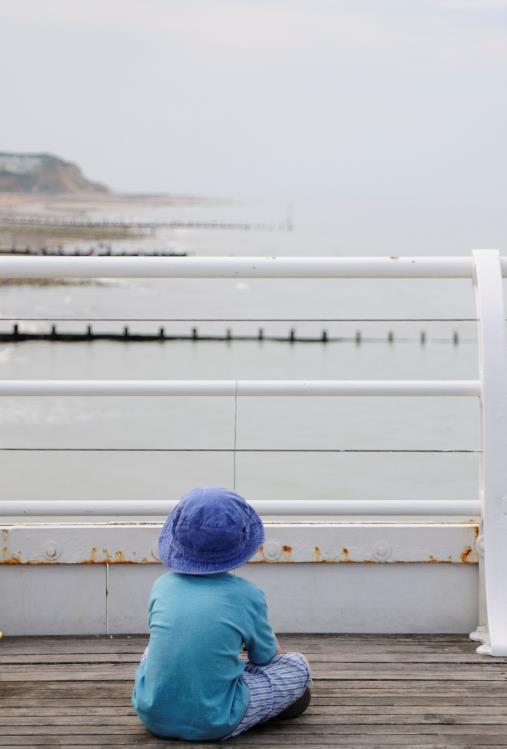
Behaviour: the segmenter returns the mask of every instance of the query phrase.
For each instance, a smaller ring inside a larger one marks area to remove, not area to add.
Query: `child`
[[[230,738],[272,718],[292,718],[303,713],[310,701],[310,671],[305,657],[298,653],[281,651],[268,621],[264,594],[257,586],[227,571],[243,564],[254,555],[265,539],[262,521],[254,509],[241,497],[230,490],[216,487],[206,487],[193,490],[183,497],[167,518],[159,539],[159,557],[171,571],[155,580],[149,604],[149,645],[137,670],[132,700],[140,719],[151,732],[161,737],[199,741]],[[244,643],[249,659],[246,664],[239,657]]]

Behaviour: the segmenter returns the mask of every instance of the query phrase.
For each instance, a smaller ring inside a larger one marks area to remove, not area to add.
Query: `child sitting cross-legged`
[[[206,487],[193,490],[182,498],[166,519],[159,540],[159,555],[162,562],[170,571],[155,580],[149,604],[149,643],[136,673],[132,701],[140,719],[151,732],[160,737],[198,741],[226,739],[241,734],[259,723],[296,717],[305,711],[310,701],[310,673],[307,658],[296,652],[282,652],[269,623],[264,594],[257,586],[229,572],[252,557],[264,540],[263,523],[253,507],[237,494],[225,488]],[[249,661],[242,660],[240,655],[245,645]]]

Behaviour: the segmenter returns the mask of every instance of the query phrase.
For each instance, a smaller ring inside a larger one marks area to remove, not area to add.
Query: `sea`
[[[453,397],[239,397],[133,397],[0,397],[0,496],[5,499],[122,499],[176,499],[194,486],[214,484],[233,487],[249,499],[476,499],[480,456],[480,406],[475,398]],[[130,378],[137,379],[477,379],[479,371],[473,287],[471,280],[431,279],[100,279],[87,284],[0,285],[0,329],[8,331],[17,320],[21,330],[81,331],[90,323],[96,331],[156,332],[162,325],[166,333],[186,335],[195,327],[198,335],[231,333],[287,337],[294,328],[296,341],[116,341],[0,343],[0,379]],[[190,223],[250,224],[250,228],[162,228],[134,238],[110,242],[114,251],[173,251],[195,256],[300,256],[469,255],[475,246],[507,250],[507,225],[501,198],[484,195],[344,195],[303,197],[253,196],[160,205],[88,205],[86,217]],[[333,341],[297,342],[298,337],[320,338],[324,329]],[[99,248],[98,242],[74,241],[68,247]]]

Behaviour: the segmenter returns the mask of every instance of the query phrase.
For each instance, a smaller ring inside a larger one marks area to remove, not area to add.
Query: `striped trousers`
[[[266,665],[258,666],[248,662],[241,678],[246,682],[250,695],[249,705],[244,716],[233,732],[222,738],[224,740],[241,734],[258,724],[264,722],[277,715],[302,696],[305,691],[311,684],[311,675],[307,661],[299,652],[290,652],[277,655]]]

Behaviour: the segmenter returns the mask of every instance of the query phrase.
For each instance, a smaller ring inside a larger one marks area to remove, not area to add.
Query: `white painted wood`
[[[425,562],[435,566],[439,563],[465,565],[478,563],[474,543],[478,527],[477,522],[420,522],[404,523],[372,521],[292,523],[285,522],[265,522],[265,542],[250,563],[268,567],[275,576],[278,564],[315,562],[316,575],[324,562],[332,564],[365,563],[370,565]],[[133,566],[149,566],[158,563],[157,542],[163,522],[141,523],[116,522],[99,524],[34,523],[5,525],[1,528],[3,544],[0,550],[0,576],[5,567],[11,565],[93,565],[97,564],[124,565],[129,569]]]
[[[474,278],[477,312],[479,320],[479,352],[480,360],[482,431],[481,488],[483,501],[484,557],[484,572],[489,639],[489,644],[482,645],[479,651],[501,656],[507,655],[507,519],[504,503],[507,492],[507,357],[505,333],[505,315],[503,295],[502,272],[499,253],[495,250],[475,250],[473,254],[475,267]]]
[[[417,524],[347,523],[306,525],[266,523],[266,540],[262,552],[236,572],[258,584],[266,591],[274,628],[283,632],[468,632],[477,622],[477,564],[472,548],[477,526],[473,524]],[[6,547],[17,554],[17,564],[0,565],[0,625],[7,634],[110,634],[145,632],[147,603],[152,583],[165,569],[155,562],[156,543],[161,523],[125,525],[26,525],[3,528]],[[106,599],[106,569],[108,594]]]
[[[239,569],[238,574],[256,583],[265,591],[272,623],[278,632],[393,633],[469,632],[477,623],[477,565],[429,565],[418,564],[372,565],[323,565],[316,571],[312,565],[284,565],[273,574],[263,565],[248,565]]]
[[[481,503],[477,500],[382,500],[254,500],[250,502],[262,516],[276,515],[281,516],[387,516],[391,515],[408,516],[458,516],[462,517],[479,516],[481,511]],[[177,500],[105,500],[0,500],[0,514],[6,517],[31,516],[107,516],[111,515],[126,516],[164,516],[177,504]]]
[[[108,634],[134,634],[148,632],[148,619],[147,615],[149,596],[153,582],[161,575],[168,571],[160,565],[109,565],[108,574]]]
[[[5,635],[31,635],[54,634],[64,635],[93,634],[104,634],[106,630],[106,565],[97,566],[48,565],[0,565],[0,628]]]
[[[248,564],[233,572],[259,585],[265,591],[272,625],[277,632],[388,633],[467,633],[477,624],[477,565],[439,565],[411,564],[377,565],[357,564],[316,566],[302,563],[272,566],[263,564]],[[109,634],[131,634],[147,632],[147,605],[153,581],[165,570],[160,567],[109,565],[108,624]]]

